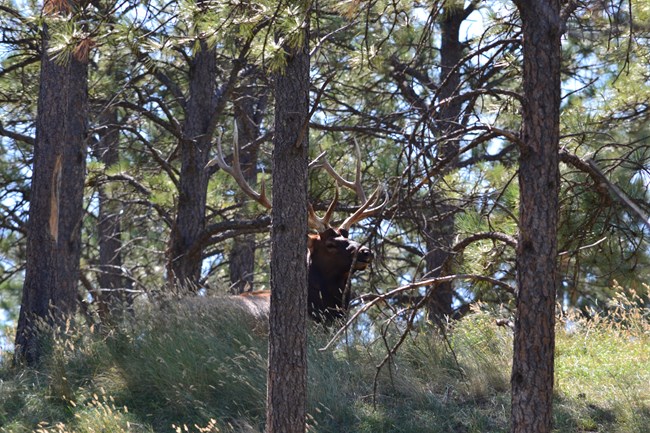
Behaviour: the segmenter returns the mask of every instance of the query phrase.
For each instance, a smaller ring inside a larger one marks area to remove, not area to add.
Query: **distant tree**
[[[258,138],[261,131],[261,124],[267,109],[268,94],[270,90],[259,67],[250,64],[243,72],[240,84],[233,93],[234,114],[238,125],[239,137],[242,147],[240,154],[240,162],[244,179],[252,186],[256,185],[258,172],[258,156],[261,142]],[[232,293],[240,293],[246,290],[253,290],[255,267],[255,255],[256,247],[254,234],[244,234],[234,238],[228,260],[231,288]],[[239,216],[246,217],[247,209],[246,203],[249,199],[245,194],[239,193],[237,197],[238,204],[242,207]]]
[[[78,40],[72,49],[54,53],[50,49],[50,26],[58,21],[66,20],[70,11],[68,3],[45,2],[44,13],[47,19],[43,27],[40,82],[30,199],[29,220],[27,230],[27,256],[21,308],[16,335],[15,361],[32,365],[37,363],[43,355],[36,329],[40,322],[55,326],[61,325],[77,308],[84,182],[85,176],[88,103],[87,88],[87,64],[91,41],[86,39]]]
[[[310,63],[308,37],[308,12],[303,8],[303,20],[293,33],[298,35],[285,41],[286,68],[275,75],[275,123],[273,161],[273,199],[271,241],[271,296],[267,401],[267,433],[304,433],[306,426],[306,366],[307,264],[307,213],[309,110]]]
[[[209,160],[215,131],[219,120],[232,96],[239,79],[239,74],[246,63],[246,59],[253,37],[260,27],[253,29],[243,37],[234,36],[240,42],[235,45],[235,56],[222,62],[225,66],[219,83],[219,67],[213,26],[227,28],[233,16],[219,17],[212,16],[212,3],[206,0],[187,6],[195,21],[188,31],[195,42],[192,56],[184,56],[188,63],[188,91],[180,96],[183,122],[179,146],[181,167],[178,182],[178,201],[175,220],[171,228],[167,268],[169,282],[193,291],[200,287],[204,251],[209,235],[206,231],[206,213],[208,182],[211,174],[205,167]],[[164,77],[163,83],[169,82],[170,77],[156,72],[158,77]],[[181,85],[178,81],[175,88],[180,89]],[[224,38],[233,36],[222,34]],[[246,5],[240,5],[244,10]]]
[[[97,290],[91,289],[96,302],[99,315],[102,320],[109,319],[112,312],[132,302],[132,297],[127,290],[127,281],[123,271],[122,212],[122,205],[111,193],[110,184],[104,182],[97,187],[98,210],[97,221],[98,265]],[[93,152],[96,158],[103,163],[105,168],[109,168],[119,162],[119,122],[117,108],[110,105],[102,107],[98,118],[99,122],[98,141],[93,147]]]
[[[216,96],[216,52],[214,47],[210,47],[205,39],[199,36],[197,42],[198,49],[189,60],[189,90],[184,107],[185,120],[179,145],[181,162],[177,211],[170,238],[168,273],[169,280],[180,286],[184,286],[194,291],[198,286],[201,272],[202,258],[202,248],[194,248],[205,227],[205,211],[208,180],[208,174],[204,169],[210,157],[210,151],[217,118],[216,114],[217,104],[221,102]],[[196,4],[202,8],[208,8],[209,2],[200,2]]]
[[[433,159],[448,160],[442,172],[447,174],[456,170],[459,158],[460,143],[463,137],[465,110],[463,92],[467,91],[467,84],[460,82],[464,75],[471,73],[472,69],[463,58],[468,45],[461,36],[461,25],[478,6],[476,2],[470,2],[466,7],[460,2],[433,2],[427,5],[430,9],[430,19],[421,31],[432,30],[435,24],[440,32],[438,56],[434,59],[425,59],[424,54],[417,58],[405,57],[402,52],[404,47],[399,45],[393,48],[395,52],[391,58],[391,77],[398,86],[401,95],[419,115],[422,128],[436,138],[435,146],[428,145],[424,139],[413,140],[404,145],[415,149],[417,156],[432,165]],[[444,265],[450,255],[455,233],[455,217],[461,210],[438,183],[432,183],[427,192],[429,202],[421,232],[426,248],[423,254],[427,277],[441,277]],[[454,291],[450,281],[433,286],[428,294],[427,306],[430,319],[443,320],[453,314]],[[420,39],[418,48],[423,52],[429,51],[428,47],[421,46],[426,42]],[[437,69],[437,80],[427,69],[433,66]],[[484,83],[478,80],[472,85],[477,86]],[[414,82],[419,83],[421,87],[414,86]]]
[[[466,8],[461,2],[445,2],[440,21],[441,36],[440,51],[440,67],[437,99],[439,106],[434,117],[436,127],[433,132],[440,137],[451,137],[442,140],[436,156],[440,159],[450,159],[446,173],[457,167],[463,124],[463,100],[461,96],[462,89],[461,82],[465,45],[461,39],[460,29],[462,24],[477,7],[477,1],[471,1]],[[434,217],[430,219],[424,231],[427,248],[425,259],[429,277],[441,276],[445,264],[450,254],[455,235],[455,215],[460,211],[433,186],[429,192],[431,199],[431,212]],[[454,297],[452,282],[446,282],[434,286],[429,294],[427,306],[430,317],[439,320],[452,316]]]

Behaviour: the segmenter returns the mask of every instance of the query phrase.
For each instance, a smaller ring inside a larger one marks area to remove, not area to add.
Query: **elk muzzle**
[[[372,261],[374,257],[373,253],[369,248],[365,246],[360,245],[356,252],[356,259],[353,263],[353,270],[365,270]]]

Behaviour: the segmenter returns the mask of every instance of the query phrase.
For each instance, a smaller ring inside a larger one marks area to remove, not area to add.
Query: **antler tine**
[[[344,220],[339,227],[339,230],[343,229],[349,231],[353,224],[375,214],[384,208],[388,201],[388,194],[385,193],[385,189],[380,185],[379,185],[368,200],[353,214]],[[376,204],[379,200],[381,193],[384,193],[385,197],[382,203],[370,208],[371,204]]]
[[[251,198],[268,209],[272,209],[272,205],[266,196],[266,189],[264,180],[262,178],[260,193],[256,192],[248,183],[245,179],[240,165],[239,156],[238,133],[237,123],[235,119],[233,133],[233,161],[230,167],[226,162],[223,153],[221,137],[222,138],[223,131],[220,132],[217,138],[217,156],[207,163],[206,168],[210,167],[216,164],[224,171],[234,178],[241,189]]]
[[[363,205],[359,208],[340,225],[339,229],[349,230],[352,225],[361,220],[375,214],[385,207],[388,201],[388,194],[385,194],[385,190],[380,184],[368,199],[361,184],[361,149],[355,137],[354,140],[356,159],[356,166],[354,182],[348,181],[335,171],[327,159],[323,151],[315,160],[310,163],[310,168],[323,167],[331,177],[333,177],[337,184],[353,190]],[[332,212],[334,203],[328,209],[328,214],[323,220],[327,219],[327,224],[329,224],[329,219],[328,215]],[[310,208],[310,220],[318,218]],[[382,203],[378,204],[382,192],[386,195]],[[338,187],[337,189],[337,199],[338,197]],[[323,221],[319,218],[318,221]]]
[[[323,167],[328,174],[336,181],[337,185],[353,190],[362,202],[366,202],[366,195],[361,185],[361,151],[356,140],[354,138],[356,159],[356,169],[354,182],[349,181],[344,178],[338,173],[336,171],[329,162],[325,155],[326,152],[322,152],[316,159],[309,164],[309,168]]]
[[[323,218],[318,217],[315,212],[311,203],[308,206],[308,221],[309,227],[318,231],[319,233],[331,228],[330,221],[336,206],[338,202],[339,196],[338,186],[335,191],[335,198],[330,204]]]
[[[366,196],[363,190],[361,183],[361,153],[359,145],[355,136],[353,139],[355,146],[356,165],[355,180],[354,187],[355,185],[355,191],[357,195],[362,202],[366,202],[367,200]]]

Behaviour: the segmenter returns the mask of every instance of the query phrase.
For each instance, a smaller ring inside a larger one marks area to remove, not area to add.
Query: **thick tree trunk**
[[[556,0],[517,1],[523,24],[524,81],[523,132],[519,164],[520,210],[519,239],[517,253],[517,270],[518,290],[512,377],[512,433],[550,432],[552,427],[552,405],[554,374],[554,335],[557,274],[556,269],[559,178],[558,160],[560,91],[560,2]]]
[[[193,248],[205,228],[205,213],[207,193],[208,174],[204,169],[209,159],[214,127],[212,121],[215,110],[215,93],[216,55],[214,49],[209,49],[205,41],[201,41],[200,48],[191,62],[189,76],[190,82],[189,97],[187,102],[183,132],[183,138],[180,144],[181,154],[181,172],[179,180],[179,194],[176,219],[172,228],[169,251],[168,278],[175,286],[194,291],[199,288],[202,262],[202,248]]]
[[[16,335],[15,361],[33,365],[41,359],[43,353],[35,327],[40,322],[57,326],[76,311],[77,305],[81,240],[81,229],[86,158],[87,109],[87,61],[71,57],[64,62],[51,59],[48,53],[48,31],[46,26],[44,30],[37,119],[27,241],[26,271],[21,308]]]
[[[302,49],[290,56],[284,74],[276,76],[275,90],[276,104],[273,165],[272,253],[271,258],[271,295],[267,408],[267,433],[303,433],[305,429],[306,367],[307,259],[307,193],[309,85],[309,57],[307,43]]]

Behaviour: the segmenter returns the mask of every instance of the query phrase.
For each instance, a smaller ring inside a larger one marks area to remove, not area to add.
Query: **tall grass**
[[[606,306],[606,313],[593,310],[589,311],[590,319],[586,321],[579,313],[571,312],[560,319],[561,331],[557,340],[556,386],[558,390],[558,423],[569,431],[600,431],[600,425],[607,425],[610,433],[650,433],[650,311],[642,306],[648,304],[634,292],[625,293],[621,287],[615,287],[617,293]]]
[[[264,418],[267,340],[236,312],[227,308],[188,309],[181,305],[142,311],[108,334],[73,328],[54,342],[50,361],[37,370],[13,370],[4,363],[0,375],[0,432],[84,433],[89,432],[263,432]],[[426,325],[413,331],[390,361],[379,370],[388,348],[399,339],[399,325],[383,336],[351,329],[347,338],[326,351],[321,350],[329,336],[317,329],[310,329],[308,423],[310,432],[324,433],[345,432],[508,432],[510,362],[512,339],[509,327],[497,326],[494,315],[480,309],[449,328],[447,341]],[[558,322],[557,341],[555,427],[557,432],[649,432],[650,417],[650,319],[637,298],[616,297],[608,307],[608,314],[593,312],[589,320],[578,314],[564,314]]]

